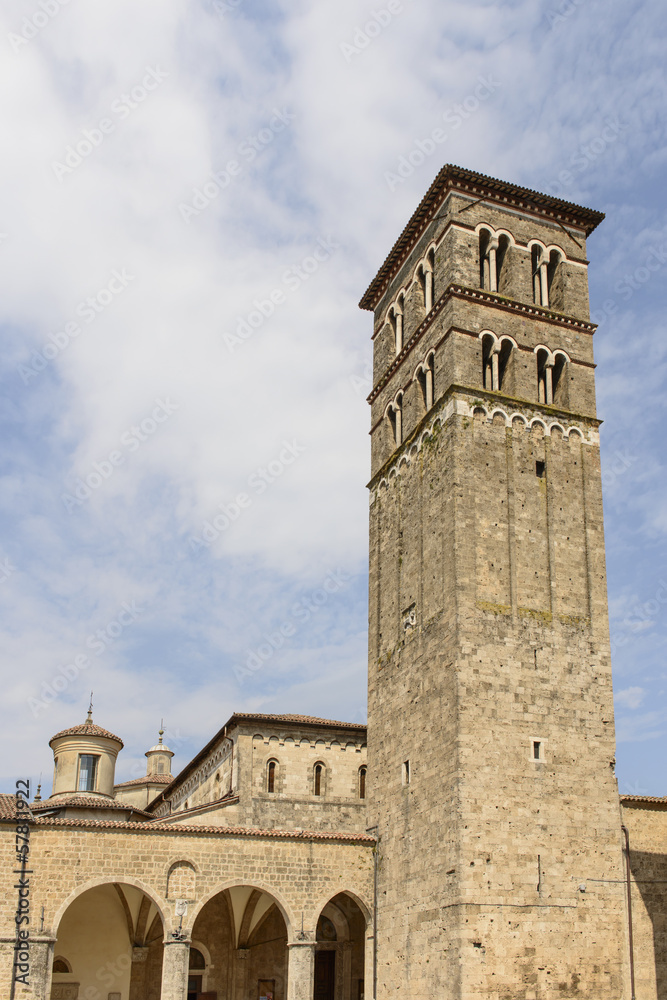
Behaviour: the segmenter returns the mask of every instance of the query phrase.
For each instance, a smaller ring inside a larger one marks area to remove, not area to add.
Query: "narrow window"
[[[510,242],[509,238],[505,235],[501,235],[498,241],[498,248],[496,252],[496,273],[495,290],[499,292],[503,292],[507,278],[507,270],[504,266]]]
[[[410,784],[410,761],[406,760],[403,764],[403,784],[406,785]]]
[[[562,406],[567,406],[566,391],[566,385],[567,379],[563,377],[566,371],[567,359],[564,354],[557,352],[554,356],[554,363],[552,373],[552,390],[553,402]]]
[[[275,793],[275,785],[276,761],[269,761],[267,768],[267,793]]]
[[[537,354],[538,403],[543,403],[547,405],[552,405],[553,401],[553,360],[546,349],[540,349]]]
[[[402,444],[402,394],[399,394],[396,400],[390,404],[387,413],[392,431],[393,438],[396,445]]]
[[[480,275],[480,288],[486,290],[491,290],[491,282],[489,252],[489,247],[491,240],[491,233],[485,229],[481,229],[479,235],[479,253]]]
[[[163,760],[159,760],[157,766],[157,773],[160,774],[164,774],[165,772],[165,764]]]
[[[95,791],[96,787],[97,768],[99,757],[91,755],[80,755],[79,760],[79,772],[78,791]]]
[[[536,476],[539,478],[545,478],[546,470],[545,462],[541,461],[536,461]]]
[[[367,770],[365,766],[359,769],[359,799],[365,799],[366,795],[366,774]]]
[[[533,741],[533,760],[541,760],[541,741]]]
[[[434,260],[435,254],[434,250],[430,250],[427,256],[424,278],[424,301],[426,314],[433,308],[434,299]]]
[[[511,341],[507,339],[503,339],[500,345],[500,349],[498,353],[498,361],[497,384],[495,388],[499,390],[503,389],[503,385],[505,380],[505,376],[511,356],[513,346]]]
[[[314,793],[317,797],[321,795],[322,769],[323,769],[321,764],[317,764],[314,769]]]
[[[394,332],[395,342],[395,353],[397,357],[403,349],[403,324],[404,298],[402,294],[397,301],[396,305],[390,310],[390,320]]]
[[[562,290],[560,286],[561,282],[557,280],[559,273],[559,266],[562,260],[561,254],[556,250],[552,250],[546,267],[547,289],[547,303],[552,308],[557,308],[562,311]]]
[[[541,247],[534,245],[531,251],[531,255],[533,282],[533,299],[536,304],[549,308],[549,283],[548,262]]]
[[[494,351],[495,342],[492,336],[488,335],[483,337],[482,343],[483,363],[483,387],[488,390],[498,389],[494,379],[494,355],[497,356]]]

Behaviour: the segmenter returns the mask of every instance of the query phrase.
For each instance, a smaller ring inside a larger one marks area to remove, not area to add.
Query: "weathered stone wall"
[[[628,830],[632,879],[632,920],[633,924],[636,991],[638,1000],[663,1000],[667,995],[667,799],[654,800],[623,796],[622,801],[623,822]]]
[[[614,735],[598,440],[584,250],[552,223],[482,203],[457,216],[462,200],[451,196],[440,214],[436,271],[442,288],[456,282],[474,291],[449,289],[402,358],[378,374],[372,401],[372,446],[369,665],[369,765],[373,776],[368,821],[379,829],[379,1000],[391,995],[506,998],[592,997],[616,1000],[628,991],[621,833],[614,763]],[[529,241],[536,239],[569,255],[567,282],[558,287],[565,316],[533,306]],[[479,291],[479,242],[475,227],[481,223],[509,232],[516,242],[504,257],[508,281],[500,286],[517,301]],[[567,389],[553,406],[539,403],[536,346],[568,352]],[[481,331],[515,340],[500,388],[483,390]],[[419,410],[408,391],[415,365],[435,350],[435,403],[429,414]],[[431,227],[397,275],[375,313],[377,324],[435,235]],[[399,449],[383,431],[383,410],[400,388],[405,392],[403,441]],[[405,328],[405,344],[417,330]]]
[[[163,920],[167,939],[180,924],[175,912],[175,900],[166,898],[169,869],[180,860],[187,861],[195,868],[195,889],[182,925],[187,939],[204,903],[229,885],[253,885],[274,896],[284,914],[290,941],[300,932],[302,918],[305,938],[314,942],[317,920],[324,905],[339,892],[348,890],[369,909],[372,904],[372,852],[367,837],[356,840],[256,836],[191,829],[142,829],[138,825],[108,824],[77,825],[71,822],[39,821],[31,833],[31,932],[38,940],[51,941],[51,957],[47,956],[47,945],[42,959],[35,944],[34,982],[40,984],[37,992],[19,987],[16,998],[48,998],[51,980],[50,965],[60,922],[75,896],[90,887],[118,882],[136,887],[154,902]],[[0,970],[0,996],[9,997],[15,901],[14,880],[14,825],[0,824],[2,923],[2,966]]]

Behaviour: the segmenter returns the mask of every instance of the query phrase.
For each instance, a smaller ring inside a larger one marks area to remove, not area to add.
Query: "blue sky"
[[[95,720],[124,738],[118,780],[140,775],[162,716],[180,769],[234,710],[300,712],[358,721],[365,719],[368,412],[371,319],[356,303],[443,162],[451,162],[602,210],[608,217],[589,242],[592,311],[601,328],[596,336],[620,786],[624,792],[665,794],[664,765],[667,749],[667,623],[664,291],[667,257],[664,51],[667,11],[661,0],[567,0],[342,2],[226,0],[68,1],[8,0],[0,16],[3,158],[0,164],[1,405],[0,470],[0,635],[3,682],[2,788],[10,790],[16,777],[51,778],[50,735],[84,719],[89,689],[95,689]],[[440,127],[448,137],[400,184],[392,179],[402,158]],[[470,114],[460,108],[482,81],[484,98]]]

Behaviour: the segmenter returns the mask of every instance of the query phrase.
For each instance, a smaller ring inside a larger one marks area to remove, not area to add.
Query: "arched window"
[[[367,770],[366,766],[359,767],[359,779],[358,783],[359,799],[366,799],[366,778]]]
[[[317,763],[314,768],[314,784],[313,788],[315,796],[321,796],[322,792],[323,773],[324,769],[323,765],[321,763]]]
[[[61,956],[57,956],[54,958],[52,972],[55,974],[72,974],[72,968],[69,962]]]
[[[423,303],[426,315],[430,312],[433,307],[434,297],[434,261],[435,251],[431,248],[422,264],[420,264],[417,273],[422,291]]]
[[[552,394],[554,403],[567,407],[567,399],[566,395],[567,389],[567,370],[568,358],[563,352],[557,351],[554,355],[554,362],[552,374]]]
[[[549,351],[545,348],[540,348],[537,353],[538,402],[551,405],[553,401],[553,359]]]
[[[548,309],[551,305],[562,309],[562,296],[556,280],[559,266],[563,258],[562,253],[556,249],[552,249],[548,255],[545,249],[535,243],[531,249],[531,261],[533,288],[533,302]]]
[[[508,337],[504,337],[499,340],[493,333],[489,332],[482,335],[482,363],[483,387],[488,390],[495,391],[501,391],[514,345],[513,341]]]
[[[276,761],[270,760],[267,765],[267,793],[275,793],[276,766]]]
[[[563,259],[561,253],[557,250],[551,250],[547,266],[547,296],[548,300],[547,304],[552,308],[562,311],[563,307],[562,296],[562,291],[560,283],[557,279],[559,272],[559,267]]]
[[[399,446],[402,442],[403,431],[402,430],[402,408],[403,398],[402,393],[399,393],[394,401],[388,407],[387,414],[390,424],[395,445]]]
[[[396,303],[391,309],[389,315],[390,320],[394,334],[395,342],[395,353],[397,357],[403,349],[403,330],[404,308],[404,297],[402,293],[398,298]]]
[[[427,411],[432,407],[434,399],[434,354],[430,353],[425,360],[419,367],[416,374],[421,390],[424,407]]]
[[[509,238],[505,233],[498,236],[493,235],[490,230],[482,228],[479,233],[480,288],[490,291],[496,292],[500,289],[503,265],[510,242]]]

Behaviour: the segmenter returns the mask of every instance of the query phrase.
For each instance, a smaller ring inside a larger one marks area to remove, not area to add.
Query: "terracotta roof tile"
[[[365,731],[367,728],[366,724],[344,722],[340,721],[305,715],[293,714],[284,714],[280,715],[257,713],[243,713],[235,712],[231,719],[260,720],[300,724],[331,726],[335,726],[347,729],[361,730]]]
[[[86,723],[61,731],[54,735],[49,742],[51,746],[55,740],[61,737],[72,735],[80,735],[87,736],[102,737],[116,741],[123,747],[123,741],[117,736],[93,723]]]
[[[55,799],[48,799],[33,803],[31,807],[34,813],[62,808],[83,808],[88,809],[133,811],[148,817],[150,814],[129,804],[95,796],[73,794],[73,795]]]
[[[7,793],[0,793],[0,819],[14,819],[16,814],[15,801],[15,796]]]
[[[320,832],[304,830],[289,830],[191,825],[187,826],[175,826],[153,822],[149,823],[105,820],[67,819],[41,817],[36,820],[36,827],[50,826],[59,827],[127,830],[145,832],[157,832],[173,834],[201,834],[234,837],[258,837],[278,839],[313,840],[326,840],[372,844],[376,839],[365,833],[355,834],[344,832]]]
[[[620,797],[621,803],[648,803],[663,804],[667,806],[667,796],[663,797],[630,795],[621,795]]]
[[[116,788],[123,788],[133,786],[139,786],[145,784],[161,784],[168,785],[173,779],[173,775],[169,774],[154,774],[152,775],[145,775],[139,778],[129,780],[114,786]]]

